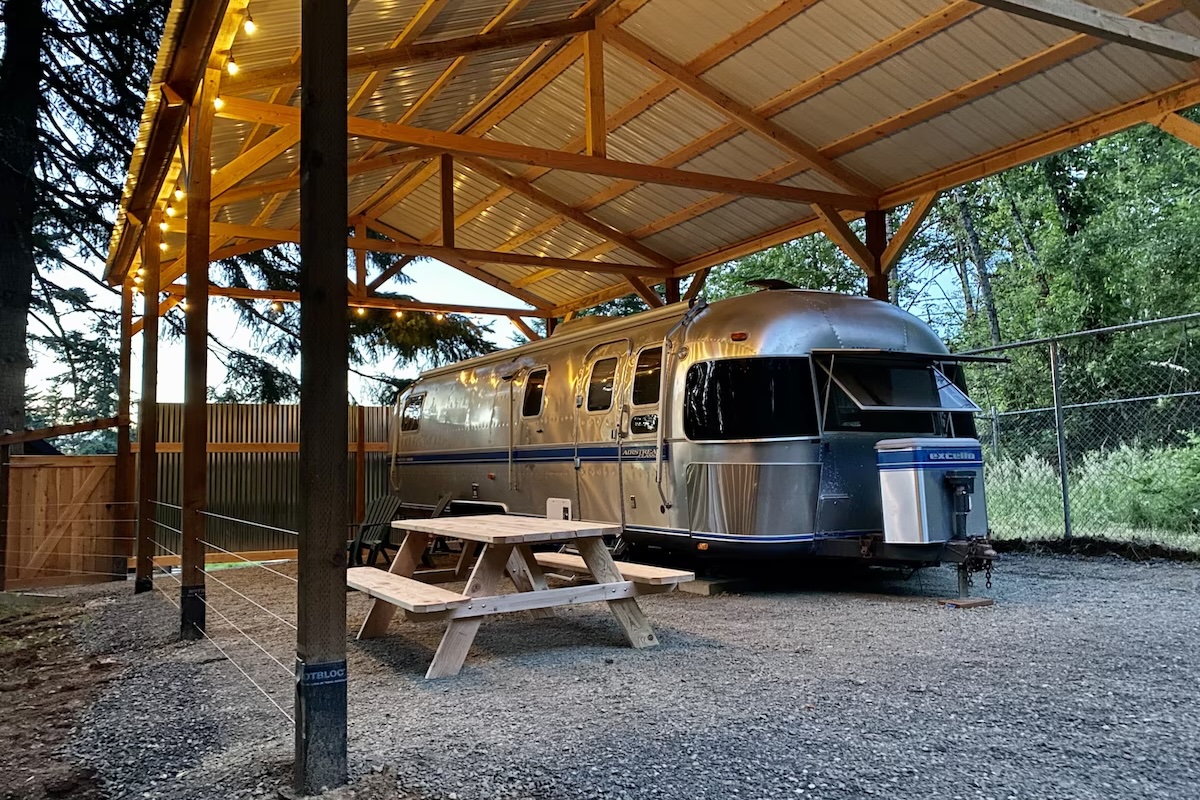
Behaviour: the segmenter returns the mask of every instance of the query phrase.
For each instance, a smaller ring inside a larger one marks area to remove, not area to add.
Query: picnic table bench
[[[503,515],[476,516],[394,521],[393,527],[405,532],[404,539],[387,572],[367,567],[348,569],[347,584],[371,597],[370,607],[357,637],[362,640],[384,635],[398,608],[410,619],[448,619],[447,629],[425,677],[429,679],[458,674],[484,616],[532,610],[536,616],[554,616],[554,607],[593,602],[606,602],[634,648],[649,647],[659,642],[636,601],[638,595],[668,591],[694,576],[689,572],[613,561],[602,537],[618,533],[618,527],[596,523]],[[483,547],[461,594],[415,579],[422,554],[433,536],[461,539]],[[591,577],[596,582],[549,589],[542,565]],[[530,545],[545,543],[573,543],[580,554],[534,553]],[[496,594],[500,581],[507,574],[518,591],[513,594]]]

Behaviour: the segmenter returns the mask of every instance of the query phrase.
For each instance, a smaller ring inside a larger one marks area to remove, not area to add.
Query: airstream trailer
[[[626,318],[581,317],[561,325],[547,339],[426,372],[398,400],[392,429],[393,483],[407,504],[430,507],[447,492],[464,505],[500,504],[511,513],[541,516],[550,513],[621,523],[628,548],[684,549],[705,557],[802,555],[856,558],[913,565],[958,562],[961,576],[990,564],[980,453],[972,415],[977,408],[964,392],[959,361],[924,323],[891,304],[861,297],[805,290],[774,290],[718,301],[675,304]]]

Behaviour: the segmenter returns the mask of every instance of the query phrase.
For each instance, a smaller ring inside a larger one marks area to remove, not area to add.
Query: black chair
[[[398,549],[390,542],[391,522],[398,517],[402,501],[398,495],[386,494],[377,498],[367,506],[355,538],[347,543],[349,567],[375,566],[380,554],[384,554],[386,560],[388,556],[387,549]],[[363,559],[363,550],[367,550],[367,559]]]

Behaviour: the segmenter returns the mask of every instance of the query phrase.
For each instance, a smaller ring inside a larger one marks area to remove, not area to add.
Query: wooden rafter
[[[299,139],[299,125],[285,127],[273,133],[258,144],[247,150],[219,169],[212,176],[212,194],[214,198],[229,190],[296,144]]]
[[[551,53],[549,44],[539,47],[489,93],[448,127],[448,131],[480,136],[502,121],[566,71],[582,54],[582,41],[578,38]],[[407,172],[386,183],[356,208],[355,212],[376,219],[431,177],[430,169],[426,168],[416,173]],[[597,19],[597,26],[619,25],[639,10],[648,0],[624,0],[614,3],[604,0],[588,0],[571,17],[593,16],[603,8]]]
[[[444,153],[439,158],[439,182],[440,202],[441,246],[452,248],[455,246],[455,199],[454,176],[454,157]]]
[[[712,268],[704,268],[693,274],[692,280],[682,298],[682,302],[690,302],[700,295]]]
[[[374,292],[389,280],[400,273],[404,267],[411,263],[415,258],[415,256],[402,256],[381,272],[380,275],[370,281],[367,286],[368,293]]]
[[[430,147],[459,156],[476,156],[551,168],[681,187],[723,194],[738,194],[803,204],[817,202],[848,209],[869,210],[877,205],[871,198],[812,189],[760,182],[712,174],[672,169],[552,150],[380,122],[359,117],[349,117],[348,128],[350,135],[402,144]],[[229,98],[217,113],[224,118],[255,122],[273,121],[279,124],[291,124],[299,119],[299,109],[239,98]]]
[[[539,317],[540,313],[535,309],[510,308],[456,304],[434,303],[404,299],[372,296],[349,298],[348,307],[375,308],[408,311],[475,314],[514,317],[524,316]],[[299,293],[295,291],[259,289],[242,287],[231,287],[209,286],[209,292],[212,296],[244,300],[262,300],[278,302],[299,302]],[[171,284],[164,290],[173,296],[181,296],[186,293],[186,284]]]
[[[541,340],[542,337],[537,334],[528,324],[518,317],[514,316],[509,318],[513,325],[531,342]]]
[[[825,157],[813,146],[782,126],[757,114],[754,110],[691,73],[683,66],[639,39],[621,30],[607,29],[605,33],[606,41],[655,71],[747,129],[760,135],[789,155],[807,164],[811,169],[840,184],[852,192],[869,197],[879,195],[879,188],[846,168]]]
[[[480,263],[492,263],[633,276],[667,276],[668,270],[640,265],[598,262],[514,253],[498,253],[490,251],[389,241],[366,237],[360,240],[354,237],[348,237],[347,250],[361,250],[419,256],[440,259],[453,258]],[[299,243],[299,231],[292,229],[272,229],[256,226],[214,222],[210,224],[213,234],[227,239],[242,238],[254,238],[279,242]],[[168,227],[169,232],[182,229],[177,223]]]
[[[753,112],[764,117],[773,116],[836,85],[948,28],[980,10],[972,0],[957,0],[945,8],[920,20],[755,108]],[[685,65],[690,72],[700,74],[721,62],[735,51],[735,43],[753,41],[770,24],[781,24],[785,15],[789,18],[813,5],[811,0],[784,4]],[[656,166],[677,167],[739,135],[744,129],[736,123],[728,123],[655,162]],[[631,232],[634,237],[648,236],[733,201],[735,196],[709,198]],[[674,90],[674,83],[665,80],[611,115],[607,123],[610,130],[625,123]],[[638,187],[636,181],[619,181],[573,207],[586,213]],[[518,234],[496,248],[503,250],[517,247],[559,224],[565,218],[558,216]],[[790,177],[808,168],[803,162],[794,162],[755,176],[757,180],[772,180]],[[507,193],[500,191],[473,210],[477,215],[504,198]],[[549,170],[533,169],[521,176],[530,182]],[[575,151],[584,146],[581,138],[568,143],[564,149]],[[460,218],[460,226],[470,220]]]
[[[397,67],[472,55],[485,52],[568,38],[592,30],[595,23],[591,16],[525,25],[434,42],[413,44],[402,44],[374,51],[353,54],[348,57],[349,73],[371,73],[385,76]],[[282,66],[244,72],[226,82],[224,90],[227,94],[244,94],[296,83],[299,77],[299,64]],[[429,12],[419,16],[420,24],[408,26],[404,41],[411,42],[432,22],[431,13],[436,13],[434,5],[427,5]],[[439,0],[439,8],[445,4]]]
[[[1153,123],[1162,130],[1195,147],[1200,148],[1200,125],[1176,113],[1170,113]]]
[[[562,217],[627,249],[657,266],[673,271],[678,267],[676,263],[628,235],[594,219],[528,183],[521,178],[479,159],[467,159],[465,163],[471,170],[492,181],[535,202]]]
[[[236,187],[225,190],[219,196],[214,193],[214,207],[222,206],[292,191],[299,188],[299,174],[293,174],[285,177]],[[352,177],[438,156],[438,151],[427,148],[408,148],[403,150],[363,161],[357,161],[348,165],[348,174]],[[214,183],[220,174],[220,169],[214,177]]]
[[[930,100],[916,107],[854,133],[821,149],[822,154],[831,158],[841,157],[885,137],[933,118],[1005,86],[1014,84],[1103,44],[1086,35],[1080,35]],[[977,6],[966,2],[953,4],[937,14],[924,19],[844,63],[854,62],[861,69],[879,62],[893,48],[910,46],[960,21]],[[737,199],[731,196],[708,198],[630,232],[635,238],[643,238],[695,218]],[[657,164],[675,164],[714,147],[739,132],[740,128],[732,124],[718,129],[680,151],[660,160]],[[819,76],[807,88],[804,84],[755,109],[760,114],[775,114],[831,85]],[[1129,12],[1130,19],[1157,20],[1178,12],[1178,0],[1154,0]],[[783,181],[808,169],[804,162],[796,161],[757,175],[753,179],[763,181]],[[587,211],[613,199],[637,184],[611,186],[575,207]],[[846,68],[838,66],[828,80],[849,78]],[[903,202],[911,202],[916,197],[907,197]]]
[[[1114,12],[1077,0],[976,0],[981,4],[1010,13],[1178,60],[1191,61],[1200,59],[1200,39],[1157,25],[1130,19]]]
[[[544,298],[495,276],[477,265],[460,258],[440,258],[439,260],[453,268],[496,288],[539,309],[548,309],[553,306]],[[396,242],[416,242],[414,238],[404,232],[378,220],[369,220],[368,224],[370,228]]]

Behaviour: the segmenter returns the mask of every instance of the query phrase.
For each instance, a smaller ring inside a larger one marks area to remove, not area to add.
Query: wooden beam
[[[364,297],[367,293],[367,268],[366,264],[368,251],[364,249],[354,250],[355,262],[355,274],[354,293]],[[365,224],[361,223],[354,226],[354,237],[360,241],[367,239],[367,230]]]
[[[441,260],[452,258],[481,263],[494,263],[635,276],[667,276],[667,270],[649,266],[559,258],[518,253],[502,253],[464,248],[457,248],[382,240],[367,237],[361,240],[349,236],[346,241],[346,249],[429,257]],[[299,243],[299,232],[292,229],[273,229],[227,223],[213,222],[210,227],[214,234],[226,238],[254,238],[273,241]]]
[[[900,227],[891,238],[880,260],[882,269],[885,274],[890,272],[903,256],[905,250],[919,229],[922,223],[936,203],[939,196],[939,192],[932,192],[917,198]]]
[[[608,30],[605,37],[607,41],[636,60],[650,67],[714,109],[763,137],[791,156],[809,165],[812,169],[855,193],[870,197],[880,194],[879,188],[855,173],[825,157],[813,146],[780,125],[758,115],[749,107],[691,73],[684,67],[641,40],[622,30]]]
[[[299,188],[299,174],[297,172],[286,177],[225,189],[219,195],[214,193],[214,209],[222,206],[295,190]],[[351,177],[438,156],[438,151],[428,148],[409,148],[397,152],[354,163],[348,166],[348,173]],[[214,182],[221,174],[220,169],[214,179]]]
[[[491,51],[516,48],[527,45],[570,38],[595,29],[595,19],[591,16],[516,26],[510,28],[427,43],[409,43],[348,56],[349,73],[353,74],[370,73],[387,74],[399,67],[466,56]],[[299,77],[299,63],[254,70],[247,70],[227,79],[222,88],[223,94],[246,94],[297,82]],[[445,5],[446,0],[428,1],[423,9],[438,10]],[[427,10],[421,17],[421,32],[434,20]],[[403,41],[411,42],[416,37],[411,34],[412,25]]]
[[[18,432],[0,435],[0,446],[8,446],[58,437],[62,436],[108,429],[119,426],[121,422],[120,417],[108,417],[88,421],[54,426],[38,429],[29,429]]]
[[[299,140],[299,125],[294,125],[278,130],[253,147],[240,154],[212,175],[212,196],[216,198],[285,152]]]
[[[543,312],[536,309],[528,309],[427,302],[405,299],[374,296],[348,298],[347,307],[356,308],[367,308],[434,313],[458,313],[510,317],[517,316],[540,317]],[[300,302],[299,292],[290,290],[278,290],[237,287],[210,286],[210,296],[241,300],[257,300],[286,303]],[[173,296],[182,296],[186,291],[186,284],[172,284],[164,289]]]
[[[585,130],[586,144],[585,153],[590,156],[607,157],[606,134],[606,120],[603,39],[602,32],[593,29],[584,35],[584,52]]]
[[[602,176],[635,180],[640,182],[676,186],[721,194],[735,194],[804,204],[821,203],[835,207],[858,210],[870,210],[876,206],[875,201],[867,197],[753,181],[719,175],[666,168],[526,146],[500,141],[390,124],[353,116],[348,123],[350,135],[397,143],[431,147],[459,156],[475,156]],[[222,118],[256,122],[273,122],[280,125],[293,124],[298,118],[300,110],[241,98],[229,98],[218,113]]]
[[[869,276],[877,273],[874,257],[863,242],[839,214],[837,209],[828,206],[816,205],[813,209],[824,224],[824,232],[839,248],[848,257],[853,261]]]
[[[662,299],[656,292],[637,277],[630,276],[626,276],[626,281],[633,289],[651,309],[663,307],[664,303]]]
[[[697,297],[702,290],[711,271],[711,268],[704,268],[693,274],[692,280],[683,296],[682,300],[689,303]]]
[[[1154,24],[1133,20],[1119,14],[1076,0],[975,0],[981,4],[1010,13],[1173,59],[1188,61],[1200,60],[1200,39]]]
[[[1177,113],[1171,113],[1154,122],[1157,127],[1183,141],[1195,147],[1200,148],[1200,124],[1193,122]]]
[[[373,293],[381,286],[393,277],[401,272],[403,268],[412,262],[416,258],[413,256],[402,256],[390,265],[378,276],[367,285],[367,294]]]
[[[530,342],[541,340],[542,337],[537,334],[528,324],[518,317],[509,317],[510,321]]]
[[[639,242],[635,238],[597,220],[542,191],[523,179],[480,159],[466,159],[465,163],[471,170],[513,192],[530,199],[560,216],[627,249],[657,266],[672,270],[677,268],[677,264],[651,248]]]
[[[455,247],[455,202],[454,179],[454,159],[452,155],[443,153],[439,158],[441,241],[442,247]]]
[[[141,363],[141,377],[137,437],[138,445],[148,450],[138,458],[138,472],[137,515],[135,553],[137,560],[134,592],[141,593],[153,590],[151,557],[154,552],[154,522],[157,510],[153,504],[158,498],[156,442],[157,438],[157,396],[159,321],[158,294],[154,287],[159,285],[160,261],[159,240],[161,233],[158,223],[161,212],[155,208],[150,215],[142,239],[141,270],[142,285],[152,288],[142,296],[142,319],[130,327],[131,335],[136,335],[137,329],[143,329]]]
[[[478,266],[457,258],[440,258],[441,262],[472,277],[496,288],[536,308],[546,310],[553,305],[544,298],[497,277]],[[368,224],[372,228],[398,242],[415,242],[414,238],[399,230],[378,220],[370,220]]]
[[[159,318],[163,317],[171,310],[181,303],[183,299],[182,295],[178,296],[168,297],[157,305],[157,315]],[[135,336],[142,332],[145,326],[146,318],[145,312],[141,317],[134,321],[130,329],[130,335]]]

